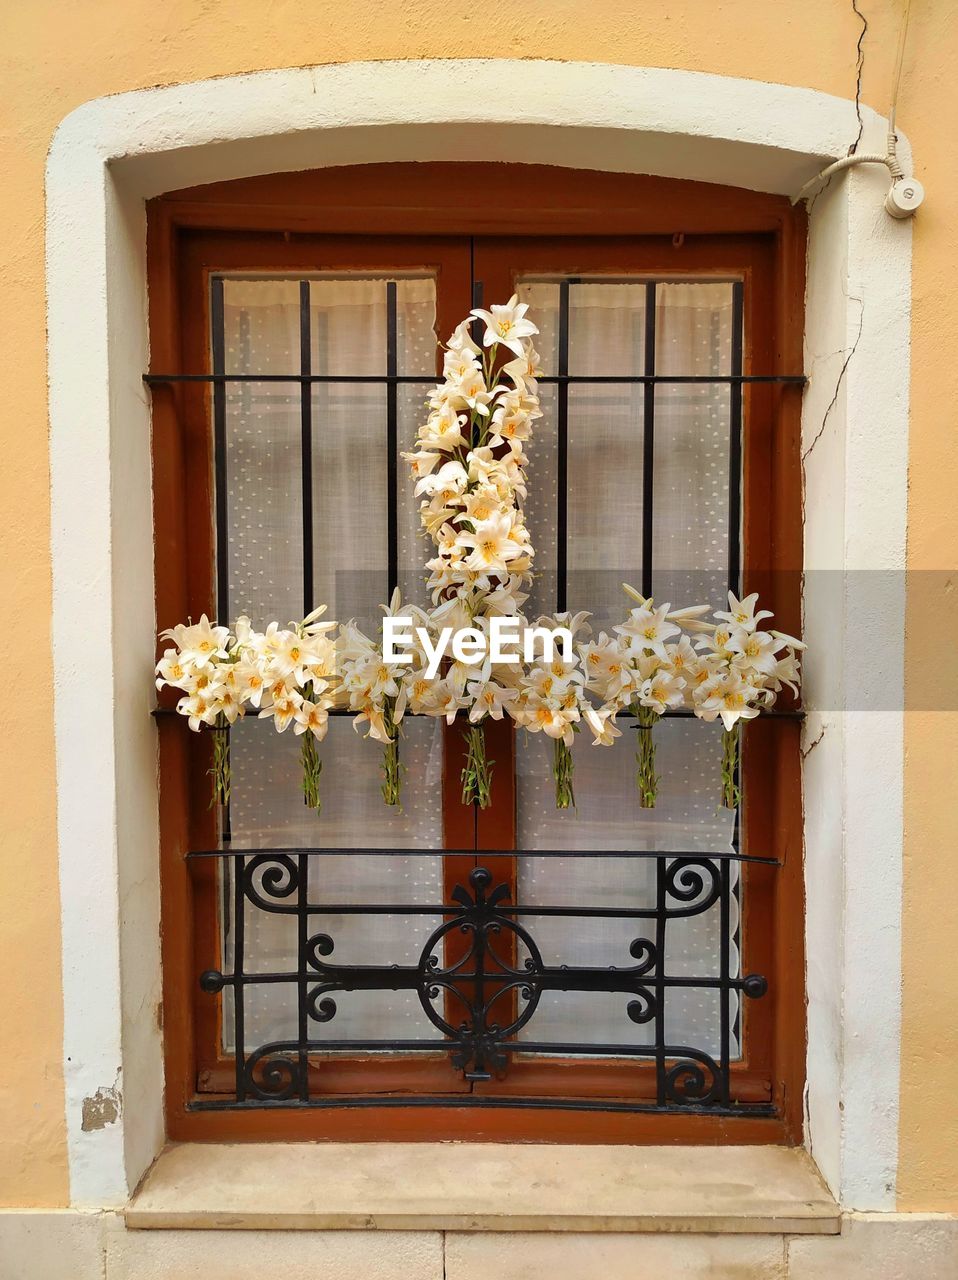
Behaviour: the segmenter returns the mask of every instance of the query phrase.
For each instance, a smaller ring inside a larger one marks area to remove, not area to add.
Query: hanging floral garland
[[[758,625],[772,614],[756,608],[758,596],[729,597],[729,609],[705,620],[709,605],[660,606],[624,585],[634,605],[624,622],[593,639],[587,613],[558,613],[529,622],[521,612],[529,594],[535,553],[525,521],[527,447],[541,413],[538,393],[539,357],[531,341],[538,330],[515,294],[505,305],[473,310],[450,337],[444,353],[443,378],[427,399],[428,414],[406,459],[412,472],[422,525],[436,552],[426,563],[431,607],[403,606],[398,589],[384,608],[384,628],[374,640],[353,623],[320,622],[325,605],[286,629],[272,622],[260,633],[242,616],[233,630],[203,618],[160,633],[173,643],[157,664],[157,686],[171,685],[184,693],[176,708],[194,728],[214,731],[213,803],[227,804],[230,792],[229,727],[252,706],[281,733],[291,724],[300,737],[304,803],[319,810],[320,751],[334,707],[354,712],[354,725],[383,746],[382,793],[386,805],[401,806],[400,741],[405,714],[432,716],[463,725],[462,801],[485,808],[491,803],[494,762],[487,758],[484,725],[507,716],[520,728],[552,738],[556,807],[575,806],[572,744],[584,724],[596,745],[609,746],[621,735],[615,718],[628,712],[638,723],[636,784],[642,808],[655,807],[658,789],[654,729],[664,713],[682,708],[704,721],[722,720],[722,804],[737,808],[741,723],[773,705],[782,686],[798,693],[800,640]],[[510,619],[515,646],[508,656],[493,657],[496,620]],[[400,620],[410,630],[401,656],[386,643],[387,619]],[[451,635],[472,639],[449,656],[444,646]],[[470,334],[475,321],[483,326],[481,346]]]

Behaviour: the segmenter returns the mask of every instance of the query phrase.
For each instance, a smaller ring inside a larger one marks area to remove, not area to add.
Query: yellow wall
[[[681,68],[804,86],[853,97],[859,21],[846,0],[541,0],[450,5],[433,0],[228,0],[33,0],[5,6],[0,74],[0,334],[0,434],[7,463],[0,471],[0,599],[18,628],[20,675],[0,696],[0,849],[0,973],[3,983],[0,1034],[0,1204],[61,1205],[68,1196],[61,1070],[61,1008],[49,650],[50,580],[43,261],[43,170],[52,132],[67,113],[86,100],[127,90],[264,68],[362,59],[497,56],[604,61]],[[958,987],[949,974],[949,945],[958,932],[958,884],[954,853],[958,791],[958,716],[913,715],[907,734],[904,1006],[900,1190],[903,1207],[958,1209]],[[958,91],[952,71],[958,54],[958,11],[951,0],[915,2],[898,119],[911,138],[929,197],[916,222],[909,552],[913,568],[958,566],[958,525],[951,516],[958,473],[958,434],[955,430],[958,244],[946,224],[958,204],[958,152],[948,131],[958,120]],[[902,0],[861,0],[867,20],[862,100],[885,112]],[[926,606],[913,602],[908,621],[909,660],[942,664]],[[938,606],[952,595],[936,582],[932,592]]]

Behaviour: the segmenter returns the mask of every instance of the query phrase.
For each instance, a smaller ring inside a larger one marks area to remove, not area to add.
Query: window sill
[[[265,1143],[261,1144],[183,1144],[168,1147],[155,1162],[125,1212],[126,1226],[136,1229],[418,1230],[837,1234],[841,1215],[804,1149],[776,1147],[664,1147],[523,1145],[450,1143]]]

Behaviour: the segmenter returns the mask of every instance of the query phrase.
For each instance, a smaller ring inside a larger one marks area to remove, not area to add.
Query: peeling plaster
[[[83,1099],[81,1111],[81,1131],[88,1133],[102,1130],[118,1121],[122,1111],[122,1094],[119,1088],[120,1073],[118,1070],[115,1085],[99,1087],[94,1094]]]

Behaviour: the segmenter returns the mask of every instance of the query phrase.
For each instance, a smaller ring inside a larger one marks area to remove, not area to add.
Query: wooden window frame
[[[746,312],[746,370],[772,374],[794,374],[802,363],[805,218],[780,197],[675,180],[517,165],[395,164],[276,175],[213,185],[165,195],[147,205],[152,372],[196,371],[196,353],[207,349],[208,318],[205,305],[184,307],[184,280],[233,265],[240,245],[246,267],[303,270],[303,244],[311,235],[392,237],[419,267],[431,239],[440,255],[439,236],[540,237],[542,265],[560,238],[661,238],[652,248],[656,275],[719,273],[714,237],[730,249],[724,272],[755,269],[768,284],[760,314]],[[769,974],[770,994],[748,1012],[751,1028],[762,1024],[760,1037],[750,1034],[743,1062],[734,1066],[739,1097],[772,1098],[777,1116],[732,1118],[697,1115],[436,1107],[425,1125],[423,1107],[224,1112],[190,1111],[197,1080],[198,1034],[209,1039],[211,1014],[196,1003],[197,975],[210,957],[191,925],[197,913],[210,919],[213,867],[190,876],[183,855],[202,835],[188,814],[206,814],[206,740],[160,718],[161,859],[167,1128],[173,1139],[460,1138],[511,1140],[745,1143],[801,1141],[805,1048],[804,991],[804,905],[798,723],[759,720],[748,727],[744,764],[750,793],[746,837],[781,864],[777,869],[749,866],[745,871],[743,936]],[[749,384],[744,391],[744,421],[768,427],[745,435],[743,498],[745,589],[762,591],[784,631],[799,630],[802,551],[800,472],[800,392],[794,386]],[[197,556],[186,513],[210,510],[210,478],[208,389],[198,384],[157,384],[153,388],[157,612],[163,620],[208,607],[214,593],[212,555]],[[366,1077],[369,1091],[450,1092],[447,1060],[386,1062]],[[516,1062],[502,1091],[564,1096],[560,1063]],[[476,819],[476,848],[514,848],[508,804]],[[610,1095],[610,1064],[576,1064],[576,1094]],[[473,813],[445,806],[445,845],[462,848]],[[476,191],[509,191],[509,207],[476,204]],[[501,764],[511,761],[512,737],[504,732],[493,753]],[[456,741],[447,734],[447,772],[456,776]],[[439,332],[450,331],[462,313],[438,316]],[[262,259],[249,260],[251,244],[265,246]],[[389,270],[405,265],[391,249]],[[206,847],[216,842],[208,817]],[[675,260],[671,273],[660,266],[666,256]],[[499,768],[496,785],[512,771]]]

